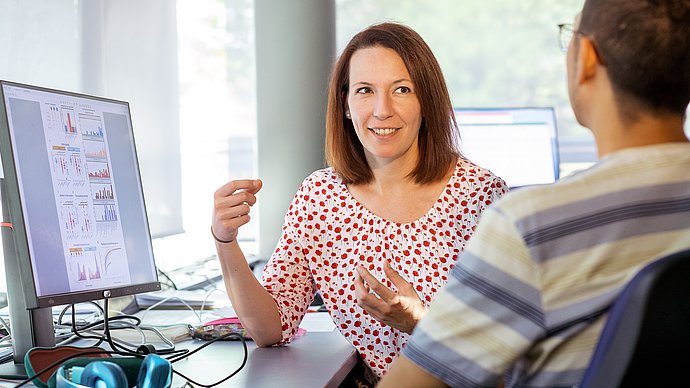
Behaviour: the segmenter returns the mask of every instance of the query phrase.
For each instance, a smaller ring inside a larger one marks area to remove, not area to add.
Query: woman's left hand
[[[354,284],[356,297],[360,306],[374,318],[381,322],[406,333],[411,333],[417,323],[426,314],[426,307],[412,286],[390,266],[390,262],[386,262],[383,266],[385,275],[397,289],[397,292],[383,285],[368,271],[362,266],[358,266]]]

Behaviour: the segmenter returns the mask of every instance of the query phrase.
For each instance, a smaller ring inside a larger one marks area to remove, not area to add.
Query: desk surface
[[[330,331],[312,331],[298,337],[289,345],[278,347],[258,348],[253,341],[246,341],[248,351],[247,362],[241,371],[217,387],[337,387],[355,365],[358,357],[355,348],[334,328]],[[203,384],[211,384],[223,379],[236,370],[242,363],[244,351],[240,341],[217,341],[186,358],[173,364],[173,368],[196,382]],[[139,314],[145,324],[164,324],[186,322],[193,316],[190,311],[178,310],[157,310]],[[200,340],[186,340],[176,343],[177,349],[186,348],[192,350],[208,342]],[[173,387],[182,387],[185,383],[184,378],[174,374]],[[328,313],[309,313],[322,318]]]
[[[314,332],[298,337],[290,345],[279,347],[259,348],[251,341],[247,341],[248,353],[247,363],[240,372],[218,387],[337,387],[356,363],[356,351],[342,336],[336,329],[332,332]],[[212,384],[226,377],[241,365],[244,353],[241,343],[236,341],[218,341],[185,359],[174,364],[173,369],[202,384]],[[192,349],[204,343],[196,340],[177,343],[179,347]],[[186,381],[179,376],[175,374],[172,387],[182,387]]]
[[[247,341],[248,354],[245,366],[235,375],[216,387],[336,387],[340,384],[357,362],[357,354],[355,348],[336,330],[326,332],[309,332],[298,337],[289,345],[278,347],[258,348],[253,341]],[[217,341],[186,358],[173,364],[173,368],[198,383],[209,385],[223,379],[236,370],[242,363],[244,351],[240,341]],[[176,343],[176,348],[193,350],[208,342],[199,340],[186,340]],[[172,388],[179,388],[185,386],[186,380],[174,373]],[[183,315],[183,311],[157,311],[171,317]],[[81,340],[72,345],[83,345]]]

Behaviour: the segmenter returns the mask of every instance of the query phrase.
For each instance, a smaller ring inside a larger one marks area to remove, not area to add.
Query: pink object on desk
[[[242,336],[246,340],[251,340],[251,337],[241,323],[238,317],[225,317],[219,319],[213,320],[197,326],[192,333],[192,337],[205,340],[212,340],[228,333],[236,333]],[[306,334],[306,330],[299,327],[296,337]],[[223,340],[238,340],[234,337],[229,337]]]

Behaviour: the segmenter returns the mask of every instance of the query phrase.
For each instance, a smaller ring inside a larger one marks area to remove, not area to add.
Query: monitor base
[[[16,364],[11,360],[5,363],[0,364],[0,378],[8,379],[13,380],[24,380],[28,378],[28,375],[25,368],[24,364]]]

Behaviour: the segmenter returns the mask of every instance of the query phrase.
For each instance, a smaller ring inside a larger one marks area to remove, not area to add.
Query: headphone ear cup
[[[155,354],[148,354],[143,361],[139,373],[137,381],[137,388],[166,388],[171,386],[172,380],[172,367],[170,362],[162,357]]]
[[[67,368],[64,366],[60,366],[55,374],[55,384],[56,388],[83,388],[84,386],[80,384],[83,367],[77,367]]]
[[[80,384],[87,387],[128,388],[128,382],[125,374],[121,367],[114,363],[106,361],[94,361],[85,366],[82,372],[80,380]]]

